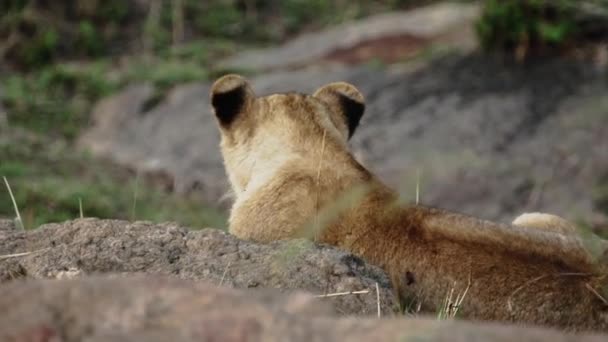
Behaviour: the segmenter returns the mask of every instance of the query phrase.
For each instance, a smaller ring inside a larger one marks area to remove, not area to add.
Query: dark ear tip
[[[365,99],[362,93],[352,84],[345,82],[333,82],[318,89],[313,96],[322,99],[328,103],[333,103],[344,115],[346,119],[346,123],[348,130],[348,138],[350,139],[354,133],[365,111]]]
[[[339,94],[340,104],[347,116],[348,136],[348,140],[352,137],[364,113],[365,109],[365,103],[355,100],[352,98],[343,94]]]

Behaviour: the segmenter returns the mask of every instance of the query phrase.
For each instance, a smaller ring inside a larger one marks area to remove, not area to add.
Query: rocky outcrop
[[[361,89],[367,100],[367,111],[351,143],[356,155],[372,170],[392,186],[400,188],[406,198],[413,199],[419,174],[420,199],[423,203],[471,214],[483,218],[510,221],[522,211],[544,211],[558,214],[570,220],[588,219],[596,213],[591,193],[599,176],[608,172],[608,133],[605,94],[608,89],[604,76],[592,66],[564,60],[542,61],[521,66],[477,54],[457,54],[434,59],[415,68],[359,66],[347,67],[315,67],[291,71],[277,71],[252,78],[252,85],[259,95],[290,90],[308,92],[325,83],[340,80],[351,82]],[[135,86],[124,93],[104,100],[94,113],[94,124],[80,139],[81,147],[142,170],[164,170],[175,179],[175,191],[182,192],[199,189],[209,203],[216,205],[229,188],[218,149],[219,135],[208,101],[209,83],[199,83],[177,87],[156,107],[143,110],[146,99],[146,86]],[[99,123],[114,114],[119,120]]]
[[[281,46],[244,52],[219,63],[220,67],[230,69],[241,69],[261,71],[299,67],[312,64],[317,64],[321,61],[347,61],[356,55],[361,55],[352,62],[358,62],[378,57],[387,62],[414,56],[432,44],[440,44],[461,48],[475,46],[475,38],[471,33],[474,20],[478,17],[480,10],[478,4],[461,4],[453,2],[439,2],[439,3],[407,11],[386,13],[364,18],[358,21],[345,23],[320,32],[307,33],[289,41]],[[377,44],[387,40],[388,37],[391,44],[380,48]],[[366,53],[370,49],[375,49]]]
[[[554,342],[571,341],[586,342],[605,341],[608,336],[590,335],[570,335],[553,330],[453,321],[441,321],[431,318],[395,319],[359,319],[335,317],[312,296],[302,293],[286,295],[259,293],[218,287],[210,284],[160,276],[139,276],[122,277],[99,276],[67,280],[40,280],[16,281],[0,286],[0,341],[86,341],[91,342],[172,341],[176,342],[213,341],[235,342],[240,341],[291,341],[295,342],[314,341],[460,341],[541,341]]]
[[[286,241],[265,245],[242,241],[222,231],[210,228],[197,231],[189,230],[171,223],[159,224],[110,220],[80,219],[59,224],[47,224],[33,231],[0,230],[0,282],[6,282],[21,278],[72,278],[104,273],[128,275],[141,273],[163,275],[184,279],[199,280],[226,287],[247,288],[271,288],[283,291],[304,290],[319,296],[318,300],[331,303],[338,314],[365,315],[377,315],[379,299],[381,313],[391,316],[397,307],[396,300],[391,291],[387,277],[379,268],[369,265],[351,254],[329,247],[316,245],[303,240]],[[357,291],[360,294],[324,295]],[[376,283],[379,289],[379,298],[376,291]]]

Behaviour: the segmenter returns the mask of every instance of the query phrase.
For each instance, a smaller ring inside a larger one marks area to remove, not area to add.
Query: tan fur
[[[512,223],[514,226],[534,228],[557,232],[564,234],[573,234],[577,232],[576,226],[572,223],[558,216],[545,213],[533,212],[535,213],[525,213],[518,216]]]
[[[293,93],[256,97],[245,79],[237,75],[228,75],[215,82],[211,94],[221,133],[221,149],[226,169],[236,196],[229,220],[229,231],[240,238],[264,242],[304,236],[348,250],[386,269],[403,301],[416,300],[426,312],[439,309],[451,289],[460,294],[468,287],[467,295],[459,310],[460,317],[554,326],[574,330],[593,330],[608,331],[608,306],[600,297],[608,283],[603,268],[598,266],[578,238],[535,227],[501,224],[439,209],[400,202],[397,194],[356,161],[347,147],[351,111],[340,101],[344,96],[357,103],[363,103],[363,97],[355,87],[346,83],[333,83],[319,89],[313,96]],[[219,114],[232,104],[219,96],[241,86],[246,96],[236,115]]]

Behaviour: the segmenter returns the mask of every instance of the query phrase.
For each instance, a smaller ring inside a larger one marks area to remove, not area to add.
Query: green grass
[[[608,9],[608,2],[601,0],[588,0],[584,1],[576,0],[484,0],[482,14],[475,27],[479,41],[486,50],[496,50],[523,59],[531,55],[557,55],[576,45],[580,46],[588,40],[595,40],[594,25],[586,25],[583,19],[583,8],[595,8],[600,11]]]
[[[187,226],[224,228],[226,220],[223,214],[205,207],[201,200],[165,193],[158,184],[115,165],[76,152],[72,142],[89,122],[91,110],[96,102],[131,83],[148,82],[155,86],[158,100],[172,87],[183,83],[207,80],[217,72],[210,69],[210,61],[232,51],[234,45],[220,39],[182,45],[154,56],[133,56],[118,64],[106,59],[77,63],[57,63],[24,73],[15,73],[0,80],[0,100],[8,113],[8,127],[0,128],[0,177],[6,176],[11,187],[25,227],[31,229],[45,223],[62,221],[83,216],[90,217],[160,221],[172,220]],[[0,192],[0,217],[15,217],[15,209],[6,187],[2,184]]]
[[[241,45],[253,42],[267,44],[281,42],[299,33],[324,27],[376,13],[405,8],[431,3],[438,0],[378,0],[374,1],[356,0],[352,1],[326,0],[291,0],[277,1],[263,0],[239,2],[235,1],[212,0],[202,1],[196,0],[145,2],[130,0],[81,1],[77,7],[70,0],[56,0],[49,4],[33,0],[15,0],[0,4],[0,37],[4,42],[0,59],[22,70],[32,70],[64,60],[85,59],[139,53],[143,51],[156,55],[182,43],[189,43],[203,39],[223,39],[237,42]]]
[[[136,175],[115,165],[95,160],[86,155],[67,149],[67,145],[59,141],[55,142],[11,129],[11,132],[0,131],[0,154],[2,161],[0,165],[0,176],[5,176],[10,184],[25,228],[30,229],[48,222],[57,222],[81,217],[81,209],[85,217],[149,220],[154,222],[173,221],[195,228],[210,227],[224,228],[226,220],[222,214],[206,207],[201,201],[185,197],[180,197],[160,191],[157,185],[143,177],[136,182]],[[7,189],[3,185],[0,191],[0,217],[15,217],[15,210]]]
[[[0,84],[3,90],[0,99],[6,107],[9,123],[13,125],[27,128],[38,133],[56,136],[60,136],[70,139],[76,136],[80,129],[88,120],[88,112],[94,102],[102,97],[110,94],[118,88],[118,83],[107,76],[107,65],[103,63],[93,63],[85,67],[76,65],[62,64],[54,65],[29,74],[14,74],[0,80]]]
[[[0,100],[7,110],[10,125],[28,129],[39,134],[71,140],[79,134],[82,128],[88,124],[90,111],[95,103],[102,98],[118,91],[126,85],[132,83],[149,82],[155,86],[160,96],[172,87],[184,83],[207,80],[216,74],[208,68],[209,59],[228,53],[232,45],[228,44],[215,43],[206,45],[207,49],[195,44],[191,46],[183,46],[175,51],[168,51],[164,56],[151,58],[133,57],[121,66],[114,65],[106,60],[83,63],[60,63],[48,66],[35,71],[20,74],[16,73],[4,78],[0,79]]]

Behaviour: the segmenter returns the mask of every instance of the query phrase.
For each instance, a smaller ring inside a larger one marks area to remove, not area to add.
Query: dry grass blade
[[[136,217],[136,208],[137,202],[138,190],[140,174],[139,170],[137,170],[136,175],[134,188],[134,192],[133,199],[131,220],[133,220],[134,221]]]
[[[320,295],[316,295],[313,297],[319,298],[323,298],[340,296],[351,295],[367,294],[371,291],[367,290],[363,290],[359,291],[354,291],[342,292],[332,293]]]
[[[608,300],[607,300],[588,283],[585,283],[585,287],[590,291],[599,299],[604,303],[604,305],[608,306]]]
[[[466,296],[471,285],[471,280],[469,277],[469,280],[464,292],[463,293],[458,295],[456,299],[455,304],[453,308],[453,311],[452,318],[454,318],[458,312],[464,299]]]
[[[469,280],[467,286],[463,292],[458,294],[454,300],[452,300],[456,286],[456,284],[450,289],[444,301],[443,305],[440,309],[438,313],[438,320],[450,319],[454,319],[456,316],[469,290],[471,285],[471,280],[469,276]]]
[[[16,201],[9,183],[6,177],[4,175],[3,178],[5,183],[14,207],[16,218],[17,224],[21,230],[24,230],[24,226],[21,217]]]
[[[220,281],[219,286],[222,286],[224,280],[230,266],[231,266],[231,262],[230,260],[224,271],[222,275],[222,277]]]
[[[438,319],[441,320],[448,318],[449,318],[452,305],[452,299],[455,287],[456,286],[452,286],[452,287],[449,291],[444,300],[444,302],[438,314]]]
[[[44,248],[42,249],[36,250],[34,251],[17,253],[4,255],[0,255],[0,260],[2,260],[19,257],[26,256],[34,254],[48,250],[49,248]]]
[[[377,300],[377,310],[378,318],[382,317],[381,316],[381,310],[380,299],[379,286],[377,281],[375,284]]]
[[[19,253],[4,255],[0,255],[0,260],[8,259],[17,257],[26,256],[32,254],[32,252],[22,252],[24,253]]]
[[[79,198],[79,208],[80,218],[83,219],[84,217],[82,202],[82,200],[83,199]]]

